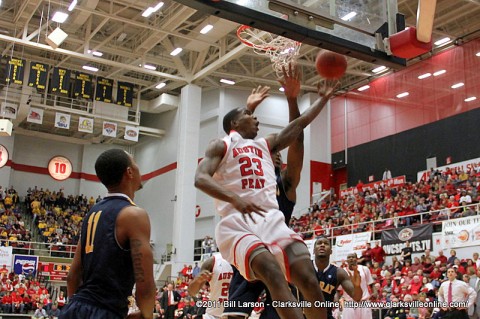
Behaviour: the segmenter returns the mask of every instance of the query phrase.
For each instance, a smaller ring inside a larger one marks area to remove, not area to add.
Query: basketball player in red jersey
[[[224,304],[228,299],[228,295],[230,283],[233,274],[233,270],[229,262],[223,259],[221,255],[217,253],[205,261],[202,265],[200,274],[189,283],[188,291],[191,296],[195,296],[205,283],[209,281],[210,289],[210,296],[206,312],[203,316],[203,319],[220,319],[224,311]]]
[[[318,283],[308,250],[301,237],[286,226],[282,212],[278,210],[278,204],[276,198],[276,179],[272,155],[288,146],[294,141],[307,125],[311,123],[322,110],[335,88],[327,88],[325,95],[317,100],[299,117],[287,125],[280,133],[253,140],[257,136],[259,122],[247,108],[237,108],[226,114],[223,120],[224,130],[231,133],[223,139],[217,139],[211,142],[207,148],[205,156],[198,166],[195,179],[195,186],[218,200],[217,209],[222,218],[216,228],[216,238],[219,249],[223,257],[237,268],[247,280],[262,280],[272,295],[272,299],[285,305],[276,309],[282,319],[303,319],[302,309],[293,306],[296,302],[287,284],[287,280],[295,284],[311,306],[304,309],[308,319],[326,319],[326,309],[313,307],[314,302],[324,299]]]

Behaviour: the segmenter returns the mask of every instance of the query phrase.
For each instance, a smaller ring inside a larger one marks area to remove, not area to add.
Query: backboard
[[[203,12],[269,32],[277,34],[288,38],[376,64],[380,64],[397,69],[406,66],[406,60],[386,54],[383,49],[383,38],[395,33],[404,29],[405,23],[403,16],[397,13],[397,0],[222,0],[218,1],[206,0],[175,0]]]

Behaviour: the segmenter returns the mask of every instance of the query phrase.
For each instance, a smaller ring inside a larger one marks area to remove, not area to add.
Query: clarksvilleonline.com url
[[[394,302],[378,302],[362,301],[358,302],[352,301],[344,301],[344,307],[349,308],[468,308],[469,304],[468,301],[460,302],[451,302],[451,303],[436,301],[426,302],[416,301],[406,302],[402,301]]]

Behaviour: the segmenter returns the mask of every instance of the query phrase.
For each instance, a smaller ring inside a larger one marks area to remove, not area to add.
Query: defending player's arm
[[[353,300],[359,302],[362,298],[363,292],[361,288],[361,278],[357,268],[353,270],[353,274],[351,277],[343,268],[338,268],[337,276],[339,284],[346,293],[351,296]]]
[[[286,169],[282,171],[282,179],[287,197],[290,201],[295,202],[296,200],[296,189],[300,181],[301,172],[303,167],[304,147],[304,135],[302,130],[301,132],[289,147],[287,155],[287,165]],[[288,102],[289,112],[289,123],[300,117],[300,113],[297,101],[298,94],[300,93],[301,86],[300,74],[297,66],[289,65],[288,71],[283,67],[283,79],[279,80],[285,91],[284,92]]]
[[[240,212],[245,215],[246,213],[251,218],[251,213],[253,212],[262,215],[265,210],[255,204],[255,203],[244,200],[234,193],[222,187],[218,182],[213,179],[213,175],[218,168],[225,152],[225,143],[220,139],[211,141],[206,150],[205,156],[198,166],[196,171],[195,180],[195,186],[207,194],[217,199],[230,203]]]
[[[81,244],[81,240],[79,240],[77,246],[73,260],[69,271],[67,277],[67,297],[70,298],[73,296],[81,284],[82,280],[83,268],[81,262],[81,251],[82,247]]]
[[[213,269],[214,263],[214,259],[213,257],[208,259],[202,264],[201,270],[198,276],[193,279],[189,284],[188,289],[188,291],[191,296],[195,296],[198,292],[203,286],[206,282],[211,280],[212,276]]]
[[[148,319],[153,317],[153,311],[155,304],[155,286],[153,274],[153,254],[150,245],[150,231],[151,233],[150,221],[147,212],[141,208],[132,206],[126,208],[119,214],[116,225],[117,229],[117,235],[122,234],[128,241],[130,247],[136,286],[136,302],[139,309],[140,318]],[[139,317],[136,314],[135,318]]]
[[[336,87],[327,88],[327,89],[324,95],[316,100],[302,115],[295,120],[291,122],[281,131],[277,134],[273,134],[265,138],[269,144],[271,152],[275,152],[280,151],[288,146],[293,143],[306,126],[308,126],[319,114],[323,109],[330,97],[333,93]]]

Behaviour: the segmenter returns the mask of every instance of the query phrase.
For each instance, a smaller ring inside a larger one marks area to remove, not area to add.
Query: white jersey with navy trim
[[[242,199],[249,200],[253,202],[267,211],[271,209],[278,209],[278,204],[276,198],[276,178],[274,166],[267,141],[263,138],[257,140],[245,139],[238,133],[233,131],[223,139],[226,147],[226,151],[213,178],[225,188],[240,196]],[[218,212],[221,216],[225,216],[235,211],[234,207],[229,203],[217,200],[216,206]]]
[[[219,318],[221,317],[224,311],[223,302],[228,300],[228,293],[231,279],[233,276],[233,270],[229,262],[222,258],[220,254],[213,255],[214,260],[214,264],[212,274],[212,278],[209,282],[210,288],[210,293],[209,300],[213,302],[214,307],[207,308],[206,313],[209,315]]]

